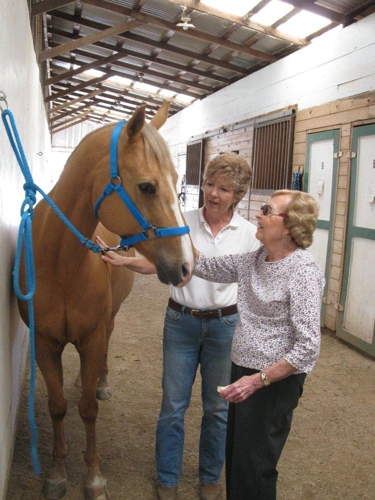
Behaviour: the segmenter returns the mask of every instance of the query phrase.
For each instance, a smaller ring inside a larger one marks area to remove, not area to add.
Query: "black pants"
[[[293,411],[297,406],[303,391],[303,384],[307,374],[298,374],[274,383],[257,391],[242,403],[229,405],[226,450],[226,478],[227,500],[276,500],[277,464],[289,433],[291,426]],[[258,371],[238,366],[232,363],[232,383],[245,375],[253,374]]]

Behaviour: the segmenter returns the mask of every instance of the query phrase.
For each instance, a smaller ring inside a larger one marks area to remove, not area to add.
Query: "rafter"
[[[123,33],[136,27],[140,25],[140,22],[135,21],[123,23],[119,25],[111,27],[94,34],[82,37],[76,40],[58,46],[44,51],[39,53],[38,60],[40,62],[50,59],[56,56],[66,52],[70,52],[80,47],[91,44],[102,39],[118,34]]]

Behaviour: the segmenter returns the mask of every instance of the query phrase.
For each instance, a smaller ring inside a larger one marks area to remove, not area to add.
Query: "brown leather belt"
[[[200,318],[215,319],[226,316],[234,314],[238,312],[237,308],[237,304],[218,309],[210,310],[203,310],[191,308],[182,305],[176,302],[170,298],[168,304],[168,306],[175,310],[179,312],[188,314],[194,317]]]

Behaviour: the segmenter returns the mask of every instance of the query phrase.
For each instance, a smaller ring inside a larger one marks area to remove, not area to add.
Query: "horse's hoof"
[[[46,479],[43,489],[43,494],[45,498],[52,500],[58,500],[65,496],[67,491],[67,483],[66,479],[58,480]]]
[[[96,392],[96,398],[99,400],[107,400],[111,398],[112,397],[112,393],[110,387],[97,387]]]
[[[110,500],[110,496],[106,486],[106,480],[100,480],[101,484],[98,484],[92,487],[85,486],[84,491],[84,496],[85,500]]]

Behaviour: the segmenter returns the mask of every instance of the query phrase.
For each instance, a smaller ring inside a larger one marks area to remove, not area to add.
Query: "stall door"
[[[308,249],[315,257],[319,263],[325,275],[326,283],[323,298],[323,302],[321,312],[321,324],[324,326],[325,313],[330,267],[331,246],[333,231],[334,207],[334,199],[336,190],[337,170],[338,161],[337,156],[339,140],[339,130],[333,130],[319,133],[309,134],[307,141],[307,151],[305,171],[305,190],[317,200],[320,206],[319,217],[314,235],[313,245]]]
[[[375,125],[369,125],[354,128],[352,145],[353,155],[351,170],[348,223],[345,250],[345,257],[341,301],[343,308],[339,313],[338,329],[337,335],[366,352],[375,356],[375,214]]]

